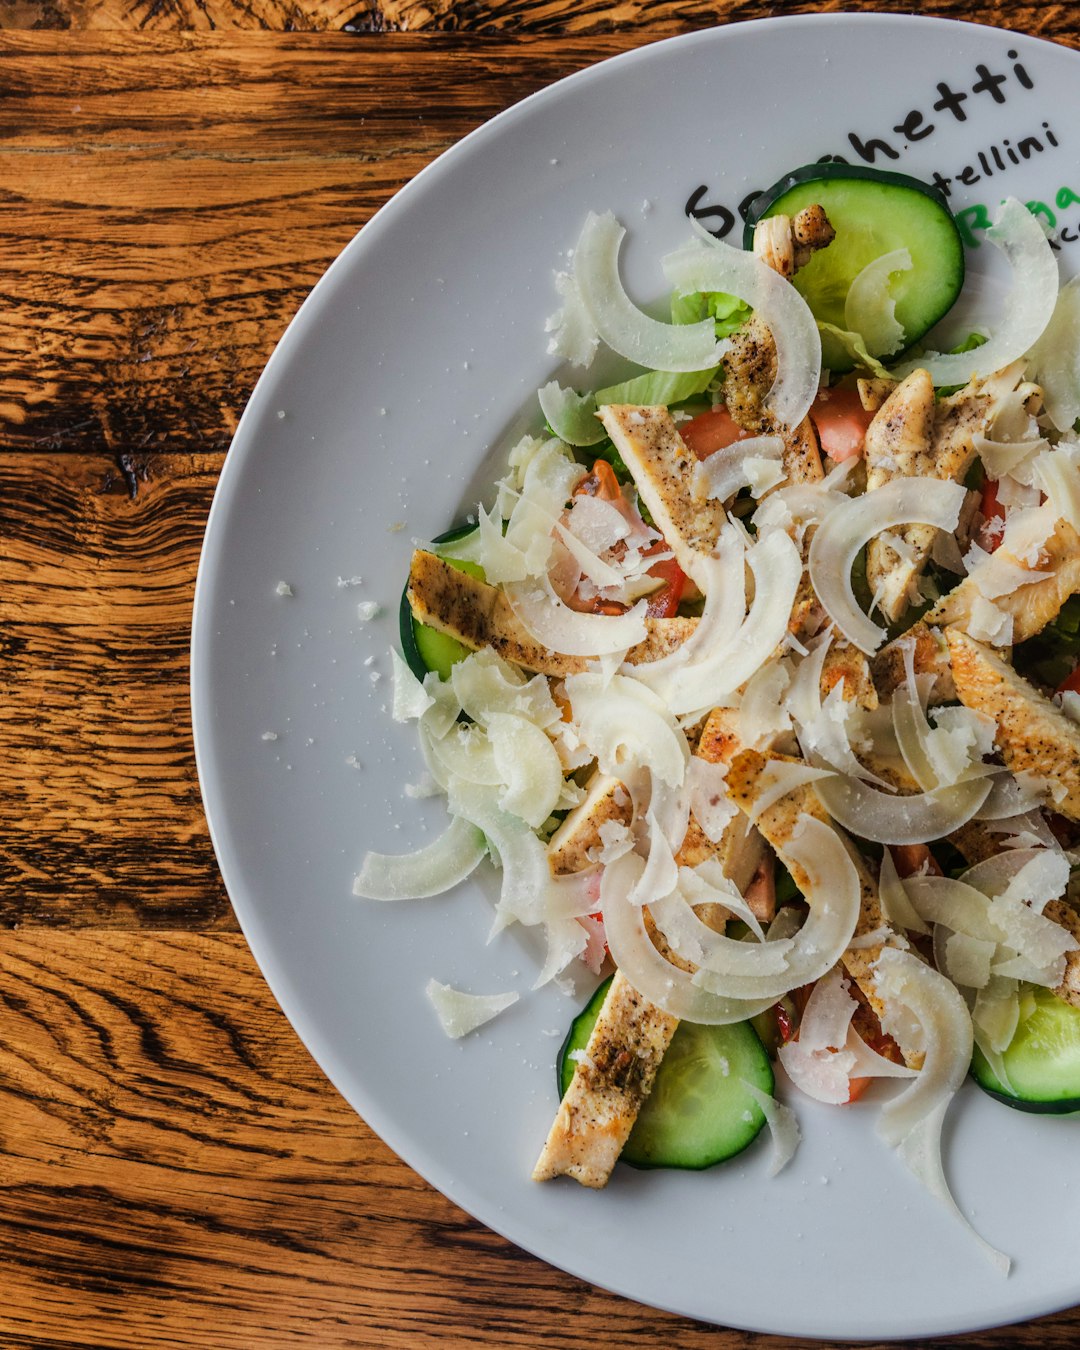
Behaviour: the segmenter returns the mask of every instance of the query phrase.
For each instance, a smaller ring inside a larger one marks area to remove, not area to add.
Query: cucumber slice
[[[429,671],[434,671],[443,680],[448,679],[452,665],[469,655],[470,649],[455,639],[415,619],[409,604],[406,587],[402,594],[399,611],[399,632],[403,656],[413,673],[422,681]],[[454,528],[432,540],[438,545],[467,537],[475,532],[475,525]],[[446,563],[483,580],[483,570],[476,563],[444,556]]]
[[[740,1080],[745,1080],[771,1096],[775,1086],[771,1063],[762,1043],[749,1021],[726,1026],[701,1026],[682,1022],[679,1026],[663,1059],[651,1094],[646,1100],[621,1155],[621,1160],[639,1169],[668,1168],[699,1170],[719,1164],[746,1149],[766,1123],[762,1109]],[[570,1052],[585,1049],[610,985],[610,977],[597,989],[586,1007],[574,1020],[558,1056],[557,1073],[560,1095],[565,1095],[576,1067]]]
[[[978,1085],[991,1096],[1016,1109],[1035,1113],[1068,1114],[1080,1111],[1080,1010],[1059,999],[1050,989],[1027,985],[1021,991],[1021,1016],[1017,1031],[1002,1057],[1013,1091],[1009,1091],[997,1077],[978,1047],[974,1051],[971,1072]]]
[[[781,214],[792,216],[808,205],[820,203],[837,233],[832,243],[815,254],[793,279],[817,319],[845,330],[844,305],[851,282],[874,259],[893,250],[907,247],[913,263],[912,270],[896,274],[890,283],[897,321],[903,326],[907,347],[916,342],[948,312],[962,289],[965,271],[962,239],[943,195],[923,182],[905,175],[847,165],[814,164],[790,172],[754,201],[746,225],[743,247],[752,248],[754,228],[759,219]],[[822,334],[823,365],[837,373],[854,367],[852,356],[828,333]]]

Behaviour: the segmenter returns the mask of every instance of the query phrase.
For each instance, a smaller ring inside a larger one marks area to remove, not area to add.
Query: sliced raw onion
[[[744,943],[745,953],[741,960],[743,974],[719,973],[703,965],[693,977],[693,982],[720,995],[735,998],[779,997],[791,990],[816,981],[835,965],[852,939],[860,912],[861,892],[858,875],[840,837],[827,824],[802,814],[781,860],[796,873],[810,909],[808,917],[793,939],[782,976],[755,973],[755,964],[764,948]],[[716,944],[704,943],[706,964],[713,961],[712,953],[723,950],[725,964],[731,968],[731,950],[718,946],[731,940],[715,935]]]
[[[879,256],[866,265],[851,282],[845,301],[845,328],[860,333],[870,354],[880,357],[894,354],[905,345],[905,330],[895,317],[896,300],[888,292],[889,279],[897,273],[911,270],[913,265],[909,249],[901,248]]]
[[[462,710],[478,723],[485,727],[494,715],[507,713],[520,715],[538,727],[546,729],[561,722],[561,713],[552,696],[546,677],[539,675],[527,681],[516,668],[505,661],[491,648],[483,648],[451,667],[451,685]]]
[[[859,608],[851,587],[851,569],[858,552],[876,535],[905,524],[921,523],[952,531],[956,528],[965,496],[965,487],[952,481],[917,477],[896,479],[878,488],[849,500],[829,513],[814,534],[809,553],[809,572],[816,594],[835,624],[853,644],[871,655],[886,637],[886,631],[873,623]]]
[[[628,770],[647,765],[655,779],[678,788],[683,782],[690,756],[686,737],[662,702],[644,686],[626,676],[616,675],[606,684],[600,675],[588,673],[568,677],[566,689],[580,734],[597,759],[602,771],[625,781]]]
[[[645,640],[647,603],[644,599],[624,614],[612,616],[577,612],[565,604],[556,594],[548,578],[543,576],[527,582],[514,582],[506,584],[504,591],[515,615],[533,638],[554,652],[568,655],[597,656],[622,652]]]
[[[561,387],[554,379],[537,391],[542,412],[553,431],[564,443],[578,447],[590,446],[604,439],[606,432],[596,415],[596,400],[592,394],[578,395],[573,389]]]
[[[1011,1258],[987,1242],[974,1228],[955,1202],[945,1178],[941,1152],[941,1136],[944,1117],[951,1099],[951,1095],[943,1098],[922,1120],[918,1122],[900,1143],[898,1152],[909,1169],[931,1195],[941,1203],[970,1233],[988,1260],[1002,1276],[1008,1275],[1011,1265]]]
[[[877,1132],[891,1145],[897,1145],[940,1104],[947,1103],[966,1076],[971,1058],[973,1039],[971,1020],[966,1003],[954,985],[944,976],[907,951],[885,947],[874,966],[876,990],[886,1009],[881,1025],[890,1032],[890,1004],[898,1003],[912,1015],[921,1029],[925,1058],[918,1076],[906,1090],[883,1107]]]
[[[911,902],[904,884],[899,878],[890,849],[884,848],[879,877],[879,899],[882,913],[895,930],[902,931],[914,931],[928,936],[930,930]]]
[[[627,898],[644,868],[643,860],[635,854],[627,854],[607,866],[602,879],[600,901],[612,958],[632,987],[643,997],[673,1017],[704,1025],[724,1025],[745,1020],[770,1007],[775,999],[743,1000],[718,997],[693,984],[689,975],[666,960],[650,940],[641,907],[631,904]]]
[[[551,874],[544,845],[533,831],[520,819],[503,810],[499,804],[499,789],[452,780],[448,790],[449,807],[452,813],[469,821],[483,832],[496,854],[502,872],[501,889],[492,935],[514,922],[532,925],[543,921],[546,916],[546,904],[551,884]]]
[[[425,992],[435,1009],[441,1025],[447,1036],[458,1039],[493,1019],[498,1014],[518,1001],[519,996],[516,992],[488,995],[472,995],[443,984],[433,978],[428,981]]]
[[[801,1138],[797,1118],[792,1110],[753,1084],[741,1079],[742,1085],[760,1106],[770,1131],[773,1146],[768,1171],[770,1177],[775,1176],[794,1156]]]
[[[767,409],[780,427],[795,428],[802,422],[817,395],[821,368],[820,336],[812,313],[798,290],[749,251],[740,250],[709,237],[707,242],[699,237],[663,259],[664,272],[673,287],[684,294],[722,291],[744,300],[769,329],[777,352],[777,374],[766,400]]]
[[[885,844],[910,844],[943,837],[967,823],[983,803],[990,790],[990,780],[986,778],[971,779],[948,788],[904,796],[885,793],[847,775],[836,775],[814,784],[822,803],[839,824],[857,836]]]
[[[1058,266],[1050,245],[1037,219],[1013,196],[1004,201],[991,228],[987,230],[984,238],[1002,250],[1012,269],[1012,284],[1002,306],[1004,318],[981,347],[959,354],[926,353],[892,371],[893,377],[900,380],[917,368],[927,368],[935,385],[963,385],[973,378],[987,377],[1025,354],[1045,332],[1053,314],[1059,291]]]
[[[444,893],[469,876],[486,854],[487,846],[483,832],[464,819],[454,818],[447,829],[432,843],[412,853],[401,855],[390,855],[368,852],[353,883],[353,894],[361,898],[384,901],[426,898]]]
[[[733,563],[722,539],[719,555],[702,563],[703,578],[707,587],[705,610],[693,634],[682,646],[661,661],[634,666],[633,676],[657,690],[676,715],[704,713],[725,703],[776,650],[787,631],[792,606],[802,575],[802,562],[795,544],[779,529],[759,540],[746,556],[755,580],[755,598],[744,620],[732,622],[732,597],[740,594],[744,581],[733,575]],[[734,566],[742,566],[736,555]]]
[[[618,354],[653,370],[673,372],[698,371],[717,365],[728,343],[717,343],[712,318],[694,324],[678,325],[659,322],[642,312],[625,292],[619,273],[618,256],[625,229],[610,212],[600,216],[590,212],[574,253],[574,278],[584,307],[601,339]]]
[[[1059,848],[1027,848],[1007,850],[976,864],[960,875],[961,881],[991,897],[1002,895],[1019,882],[1024,892],[1018,897],[1027,900],[1040,912],[1047,902],[1060,896],[1067,885],[1070,873],[1069,860]]]

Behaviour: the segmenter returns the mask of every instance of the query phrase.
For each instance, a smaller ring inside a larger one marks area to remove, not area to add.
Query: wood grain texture
[[[117,455],[163,450],[191,453],[225,450],[255,380],[307,291],[369,216],[434,157],[502,108],[606,52],[593,42],[525,46],[504,42],[465,49],[448,39],[184,35],[64,34],[0,33],[4,97],[0,107],[0,341],[6,357],[0,379],[1,451],[85,450]]]
[[[740,0],[718,6],[705,0],[512,0],[509,4],[495,0],[0,0],[0,29],[151,32],[261,30],[279,32],[411,32],[428,31],[564,35],[638,32],[655,38],[729,22],[808,12],[868,11],[910,13],[914,7],[900,0],[866,0],[853,4],[838,0]],[[938,15],[992,24],[1059,41],[1075,43],[1075,25],[1069,4],[1043,2],[1012,5],[973,5],[961,0],[941,0],[931,11]]]
[[[807,1350],[816,1343],[718,1331],[619,1299],[545,1266],[470,1219],[401,1164],[332,1090],[275,1008],[241,938],[228,935],[85,933],[0,934],[0,1086],[5,1152],[0,1164],[0,1343],[8,1350],[102,1346],[115,1350],[292,1350],[303,1343],[324,1350],[449,1350],[486,1346],[510,1350],[572,1350],[628,1344],[678,1350]],[[949,1340],[955,1346],[1056,1350],[1075,1345],[1075,1320],[1063,1315],[1014,1329]]]
[[[202,532],[223,456],[157,456],[152,468],[137,460],[132,469],[136,497],[113,461],[103,455],[0,455],[0,828],[0,924],[234,927],[235,921],[216,871],[196,781],[188,708],[188,648],[193,590]]]

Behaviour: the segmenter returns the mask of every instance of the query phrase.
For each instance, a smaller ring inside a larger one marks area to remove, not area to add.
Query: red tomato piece
[[[860,455],[863,451],[866,431],[874,415],[863,408],[857,389],[837,387],[820,392],[811,409],[811,416],[817,429],[822,449],[836,463]]]
[[[658,561],[649,568],[649,575],[662,579],[664,584],[647,598],[647,614],[652,617],[672,617],[676,615],[687,581],[686,575],[673,557]],[[645,552],[645,557],[657,552],[670,552],[662,540]]]
[[[726,408],[720,408],[701,414],[679,428],[683,440],[700,461],[712,454],[750,435],[733,420]]]
[[[998,480],[987,479],[983,482],[980,504],[980,512],[983,518],[983,522],[979,530],[978,539],[979,546],[988,552],[994,552],[1001,543],[1005,521],[1005,511],[998,497]]]

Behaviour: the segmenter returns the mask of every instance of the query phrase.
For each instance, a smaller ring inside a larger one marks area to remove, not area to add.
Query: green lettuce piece
[[[721,292],[693,292],[688,294],[673,293],[671,301],[672,322],[679,325],[696,323],[710,316],[714,319],[717,339],[729,336],[744,324],[751,314],[751,307],[737,297]]]
[[[635,404],[647,406],[669,406],[703,394],[718,378],[719,366],[702,371],[673,373],[650,371],[592,394],[578,395],[573,390],[561,388],[554,380],[538,393],[551,432],[568,445],[581,448],[601,443],[605,438],[604,430],[596,417],[598,407],[605,404]]]
[[[719,366],[702,371],[673,373],[652,371],[598,391],[594,397],[595,405],[612,404],[637,404],[645,406],[672,405],[703,394],[718,377]]]
[[[863,338],[859,333],[842,329],[831,323],[818,320],[817,325],[820,332],[833,338],[844,350],[856,365],[863,367],[878,378],[892,378],[887,368],[868,352]]]

